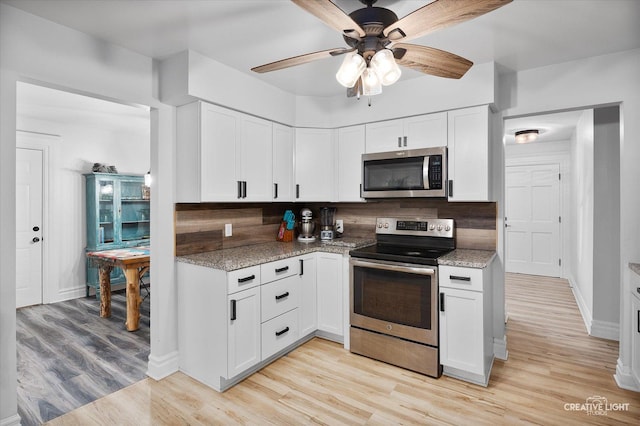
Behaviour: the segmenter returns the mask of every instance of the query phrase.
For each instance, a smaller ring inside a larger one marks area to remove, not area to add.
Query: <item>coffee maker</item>
[[[335,237],[335,219],[336,207],[322,207],[320,210],[320,224],[321,228],[320,233],[320,240],[333,240]]]
[[[313,220],[313,215],[311,210],[307,208],[303,208],[300,213],[300,221],[298,227],[299,232],[298,241],[303,242],[312,242],[316,241],[316,237],[314,236],[315,228],[315,223]]]

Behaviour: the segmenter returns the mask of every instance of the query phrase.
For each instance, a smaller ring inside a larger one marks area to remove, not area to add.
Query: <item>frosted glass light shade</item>
[[[533,142],[537,139],[539,134],[539,130],[535,129],[530,129],[528,130],[524,130],[515,132],[515,139],[516,143],[526,143]]]
[[[339,83],[345,87],[349,88],[353,87],[366,67],[366,63],[363,57],[356,52],[349,52],[345,57],[341,66],[336,74],[336,78]]]
[[[381,84],[387,86],[393,84],[400,78],[401,74],[400,68],[395,61],[392,51],[388,49],[382,49],[375,54],[371,59],[370,63],[370,67],[373,68],[378,75],[381,81]]]
[[[382,92],[382,87],[380,79],[375,71],[371,68],[366,68],[362,74],[363,90],[363,95],[367,96],[371,96],[379,94]]]

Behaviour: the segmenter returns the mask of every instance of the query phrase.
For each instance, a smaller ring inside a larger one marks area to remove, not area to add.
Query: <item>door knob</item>
[[[40,230],[41,229],[37,226],[35,226],[32,228],[34,232],[36,232]]]
[[[32,240],[33,243],[36,243],[40,241],[40,238],[38,237],[34,237]]]

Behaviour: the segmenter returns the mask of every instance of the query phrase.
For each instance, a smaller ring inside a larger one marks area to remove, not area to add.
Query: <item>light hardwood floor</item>
[[[481,424],[538,424],[547,425],[570,424],[638,424],[640,417],[640,394],[619,389],[613,379],[618,352],[617,342],[588,337],[567,281],[521,275],[508,275],[506,298],[509,318],[507,326],[509,360],[495,362],[489,386],[485,388],[446,377],[433,379],[350,353],[337,344],[316,338],[258,372],[222,395],[178,372],[160,381],[147,379],[51,421],[50,425],[87,425],[276,424],[451,424],[458,425]],[[606,415],[590,415],[584,411],[568,411],[565,404],[584,404],[588,398],[605,397],[609,403],[628,404],[628,411],[608,411]]]

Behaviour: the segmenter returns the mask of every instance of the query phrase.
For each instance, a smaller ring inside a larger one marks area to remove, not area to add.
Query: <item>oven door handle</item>
[[[400,265],[395,265],[391,264],[370,262],[366,261],[356,260],[352,258],[351,263],[354,266],[358,266],[368,268],[384,270],[398,272],[405,272],[424,275],[435,275],[435,269],[427,267],[414,266]]]

